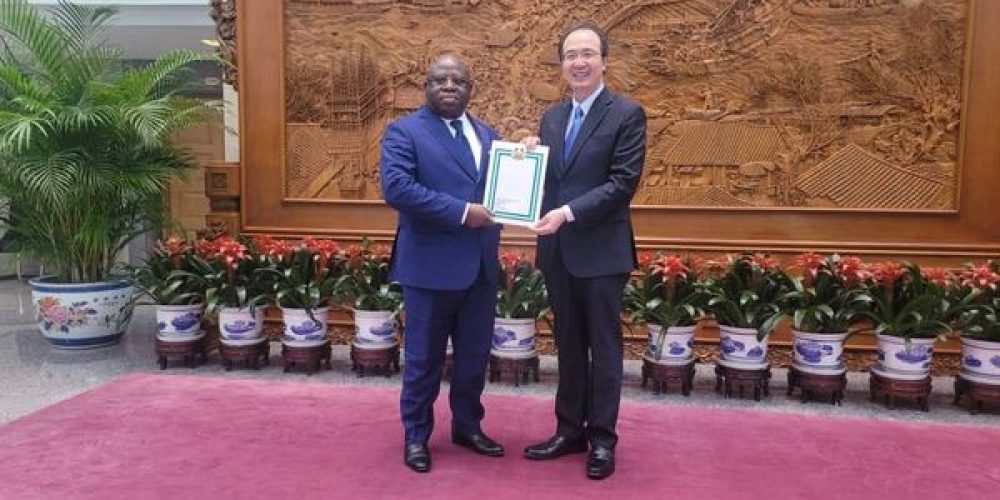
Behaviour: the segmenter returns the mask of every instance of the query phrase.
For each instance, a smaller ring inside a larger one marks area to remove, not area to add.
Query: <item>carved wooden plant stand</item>
[[[313,346],[290,346],[284,343],[282,345],[283,371],[287,373],[294,369],[301,369],[308,375],[312,375],[322,368],[331,369],[331,357],[332,353],[331,344],[328,340],[323,343]]]
[[[491,353],[489,363],[489,382],[501,381],[506,377],[510,377],[517,388],[522,383],[527,384],[531,379],[536,383],[540,381],[539,368],[539,357],[536,351],[532,351],[530,355],[520,356],[501,356]]]
[[[218,349],[226,371],[230,371],[234,368],[246,367],[256,370],[262,365],[269,366],[270,345],[266,338],[255,344],[243,345],[228,345],[221,341]]]
[[[350,355],[353,371],[357,372],[358,377],[363,377],[367,374],[382,374],[388,377],[400,371],[399,350],[398,344],[384,348],[360,348],[352,343]]]
[[[181,361],[183,365],[192,369],[205,362],[206,358],[206,336],[202,335],[200,338],[184,341],[164,341],[158,338],[156,340],[155,350],[159,366],[161,370],[165,370],[168,366],[170,361]]]
[[[642,377],[641,386],[646,387],[648,381],[652,380],[652,387],[655,394],[666,393],[669,384],[678,384],[682,395],[689,396],[693,385],[693,381],[695,373],[695,360],[692,359],[689,363],[678,365],[656,363],[648,358],[644,358],[642,369]]]
[[[801,390],[801,400],[804,404],[811,398],[820,398],[828,401],[833,405],[841,405],[846,385],[846,371],[839,374],[819,374],[797,369],[793,366],[789,366],[787,395],[791,396],[795,387]]]
[[[727,398],[733,397],[735,391],[740,398],[744,397],[744,390],[753,395],[754,401],[760,401],[762,394],[765,398],[769,396],[769,383],[771,376],[770,365],[757,369],[739,369],[717,364],[715,369],[716,379],[716,392],[722,394]]]
[[[913,380],[904,380],[881,376],[870,371],[870,400],[875,402],[879,397],[883,397],[889,409],[895,409],[896,398],[913,399],[923,411],[929,411],[928,401],[931,390],[931,380],[930,376],[923,379]]]
[[[969,403],[970,414],[975,414],[983,411],[985,403],[1000,405],[1000,384],[993,384],[980,382],[963,377],[962,374],[957,374],[955,380],[955,394],[953,404],[957,405],[960,403],[963,396],[966,396]]]

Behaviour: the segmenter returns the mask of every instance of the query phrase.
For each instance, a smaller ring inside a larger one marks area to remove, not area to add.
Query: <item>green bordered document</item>
[[[524,146],[518,143],[501,141],[493,141],[491,148],[489,169],[486,180],[484,203],[485,207],[492,212],[495,221],[499,223],[526,226],[532,225],[541,217],[540,213],[549,147],[539,145],[527,153]]]

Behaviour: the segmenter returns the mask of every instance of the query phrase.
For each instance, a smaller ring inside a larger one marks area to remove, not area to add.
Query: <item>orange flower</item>
[[[637,256],[638,264],[639,268],[643,269],[647,268],[653,264],[654,256],[654,252],[646,250],[639,252]]]
[[[984,290],[987,289],[996,290],[998,281],[1000,283],[1000,276],[991,269],[989,262],[977,266],[971,267],[962,272],[961,277],[961,282],[963,285],[970,286]]]
[[[228,265],[233,265],[241,261],[246,260],[247,256],[247,247],[228,236],[224,236],[215,241],[217,248],[217,255]]]
[[[890,285],[894,283],[900,278],[906,275],[906,269],[901,267],[898,263],[890,261],[875,262],[870,266],[871,276],[873,280],[884,285]]]
[[[174,235],[175,236],[171,236],[161,243],[161,247],[168,256],[175,256],[183,254],[188,248],[186,241],[182,238]]]
[[[923,274],[924,278],[931,282],[944,287],[950,286],[950,284],[954,281],[954,277],[949,270],[939,267],[923,268]]]
[[[205,258],[215,255],[218,251],[218,245],[215,240],[199,239],[201,240],[196,241],[194,247],[196,252],[200,257]]]
[[[664,282],[671,282],[676,279],[682,280],[686,280],[691,270],[680,256],[676,255],[669,255],[658,258],[653,266],[653,274],[662,275]]]
[[[845,286],[852,287],[859,282],[865,281],[871,277],[871,273],[861,258],[854,256],[844,256],[839,258],[837,273],[843,277]]]
[[[276,239],[268,235],[262,235],[254,238],[254,243],[260,254],[269,256],[277,259],[281,259],[291,251],[291,247],[284,241]]]
[[[303,240],[302,245],[306,248],[318,254],[324,260],[328,260],[332,258],[341,251],[340,250],[339,246],[335,241],[326,239],[317,239],[312,237],[308,237]]]

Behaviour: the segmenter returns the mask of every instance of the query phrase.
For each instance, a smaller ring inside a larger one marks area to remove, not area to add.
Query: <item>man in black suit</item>
[[[555,408],[557,427],[554,437],[526,448],[524,454],[528,459],[547,460],[571,453],[584,453],[591,445],[585,474],[592,479],[604,479],[614,472],[614,451],[618,438],[615,430],[621,395],[623,352],[620,318],[623,288],[637,262],[629,206],[639,181],[645,157],[646,116],[640,104],[606,89],[603,81],[608,55],[608,44],[605,32],[593,23],[583,23],[570,28],[559,41],[562,74],[571,89],[572,98],[548,109],[542,117],[539,137],[524,140],[529,149],[536,142],[550,146],[542,217],[532,228],[538,234],[537,263],[545,277],[555,317],[554,334],[558,351],[559,379]]]

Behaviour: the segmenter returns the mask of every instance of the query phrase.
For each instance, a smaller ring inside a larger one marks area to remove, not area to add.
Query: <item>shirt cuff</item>
[[[466,203],[465,206],[461,220],[461,225],[465,225],[468,213],[471,205],[470,203]]]
[[[569,206],[570,205],[564,205],[559,208],[561,209],[564,214],[568,222],[574,222],[575,218]]]

